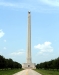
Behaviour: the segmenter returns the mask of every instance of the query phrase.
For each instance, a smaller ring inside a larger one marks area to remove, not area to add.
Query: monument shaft
[[[27,62],[22,64],[22,68],[24,69],[28,69],[28,68],[32,69],[36,69],[35,64],[36,63],[32,63],[31,54],[31,14],[32,13],[28,12],[28,33],[27,37],[28,35],[27,42]]]
[[[27,63],[31,63],[31,15],[29,11],[28,14],[28,35],[27,48]]]

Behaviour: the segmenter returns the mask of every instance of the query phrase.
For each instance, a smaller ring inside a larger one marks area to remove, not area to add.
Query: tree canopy
[[[44,62],[36,65],[36,68],[39,69],[57,69],[58,71],[59,67],[59,56],[58,58],[53,60]]]
[[[7,59],[0,55],[0,69],[6,69],[11,68],[9,69],[18,68],[16,69],[21,68],[22,68],[22,65],[21,64],[17,62],[12,60],[13,59],[8,58],[10,59]]]

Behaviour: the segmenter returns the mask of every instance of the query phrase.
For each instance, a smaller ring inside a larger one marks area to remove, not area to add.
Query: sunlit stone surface
[[[36,69],[35,64],[36,63],[32,63],[31,56],[31,12],[29,10],[28,15],[28,33],[27,46],[27,62],[22,64],[22,68],[27,69],[27,68]]]

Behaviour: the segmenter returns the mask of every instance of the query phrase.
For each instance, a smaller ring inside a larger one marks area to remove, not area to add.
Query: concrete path
[[[30,69],[25,69],[27,70],[24,70],[14,74],[12,75],[42,75],[40,74],[39,73],[35,71]]]

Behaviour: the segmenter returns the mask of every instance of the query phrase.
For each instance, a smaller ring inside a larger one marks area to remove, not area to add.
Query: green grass
[[[23,69],[11,69],[13,70],[10,69],[8,70],[0,70],[0,75],[12,75],[17,72],[21,71]]]
[[[46,70],[38,69],[40,70],[36,69],[35,71],[36,71],[43,75],[59,75],[59,71],[55,70],[54,71],[52,70]]]

